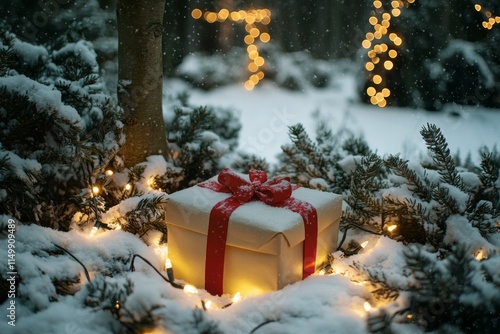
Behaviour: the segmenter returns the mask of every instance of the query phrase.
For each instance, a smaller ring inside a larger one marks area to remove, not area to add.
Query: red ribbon
[[[214,295],[221,295],[223,291],[223,281],[225,250],[229,220],[232,213],[240,206],[252,200],[259,200],[270,206],[288,209],[302,215],[305,231],[305,237],[303,247],[303,279],[314,273],[315,268],[318,228],[317,223],[317,211],[310,203],[290,197],[294,189],[288,177],[276,177],[268,181],[265,171],[249,170],[249,182],[239,176],[227,167],[218,175],[218,182],[212,181],[206,181],[198,185],[217,192],[230,193],[232,196],[217,203],[210,212],[207,239],[205,274],[205,290]]]

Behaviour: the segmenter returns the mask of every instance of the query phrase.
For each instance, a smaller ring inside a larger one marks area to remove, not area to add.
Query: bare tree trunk
[[[117,11],[119,50],[118,93],[119,102],[125,113],[125,127],[126,141],[119,153],[124,160],[125,166],[129,167],[146,160],[147,156],[160,154],[167,158],[168,151],[165,126],[162,113],[162,84],[163,80],[162,49],[163,18],[165,6],[165,0],[119,0]]]

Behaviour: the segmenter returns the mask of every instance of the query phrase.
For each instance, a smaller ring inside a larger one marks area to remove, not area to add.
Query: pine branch
[[[427,123],[427,127],[423,126],[420,132],[426,143],[428,149],[431,151],[433,160],[436,164],[437,169],[441,177],[442,182],[452,185],[464,191],[466,191],[462,178],[459,175],[444,136],[441,131],[436,125]]]
[[[402,159],[396,155],[390,155],[384,162],[386,167],[392,170],[395,175],[403,177],[408,181],[409,189],[414,193],[418,195],[423,201],[428,202],[432,199],[432,191],[433,185],[431,185],[429,180],[424,175],[424,179],[421,179],[419,175],[413,170],[409,168],[407,159],[406,161]]]

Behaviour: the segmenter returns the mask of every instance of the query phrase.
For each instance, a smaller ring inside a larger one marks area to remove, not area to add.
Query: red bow
[[[264,171],[256,170],[249,170],[249,176],[250,182],[247,181],[228,168],[226,168],[218,175],[218,182],[227,188],[240,203],[246,203],[256,196],[263,202],[269,205],[275,204],[283,201],[291,197],[292,191],[292,186],[288,177],[275,177],[268,181],[267,179],[267,175]],[[224,191],[222,188],[218,191]]]
[[[211,209],[207,234],[207,240],[205,270],[205,289],[212,294],[222,295],[223,289],[223,281],[225,250],[230,215],[240,206],[256,198],[270,206],[286,208],[301,215],[303,219],[305,231],[303,254],[303,279],[315,271],[317,232],[317,214],[315,209],[310,203],[292,198],[292,192],[295,188],[288,177],[276,177],[267,181],[267,175],[264,171],[250,170],[249,175],[250,182],[241,177],[227,167],[218,175],[218,182],[212,181],[201,182],[199,186],[215,191],[232,194],[233,195],[219,202]]]

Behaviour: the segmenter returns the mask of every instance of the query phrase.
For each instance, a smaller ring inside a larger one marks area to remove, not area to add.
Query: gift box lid
[[[304,229],[302,216],[285,208],[272,207],[260,201],[251,201],[239,207],[231,214],[226,244],[232,246],[254,250],[258,250],[265,245],[278,234],[283,234],[291,248],[304,240]],[[202,234],[207,234],[210,212],[215,204],[231,196],[230,194],[217,192],[203,187],[195,186],[171,194],[166,204],[166,211],[167,223],[171,224]],[[336,194],[304,188],[297,188],[292,192],[292,197],[302,201],[308,202],[314,206],[318,215],[318,233],[338,219],[341,215],[342,197]],[[248,180],[248,175],[239,175],[244,178]]]

